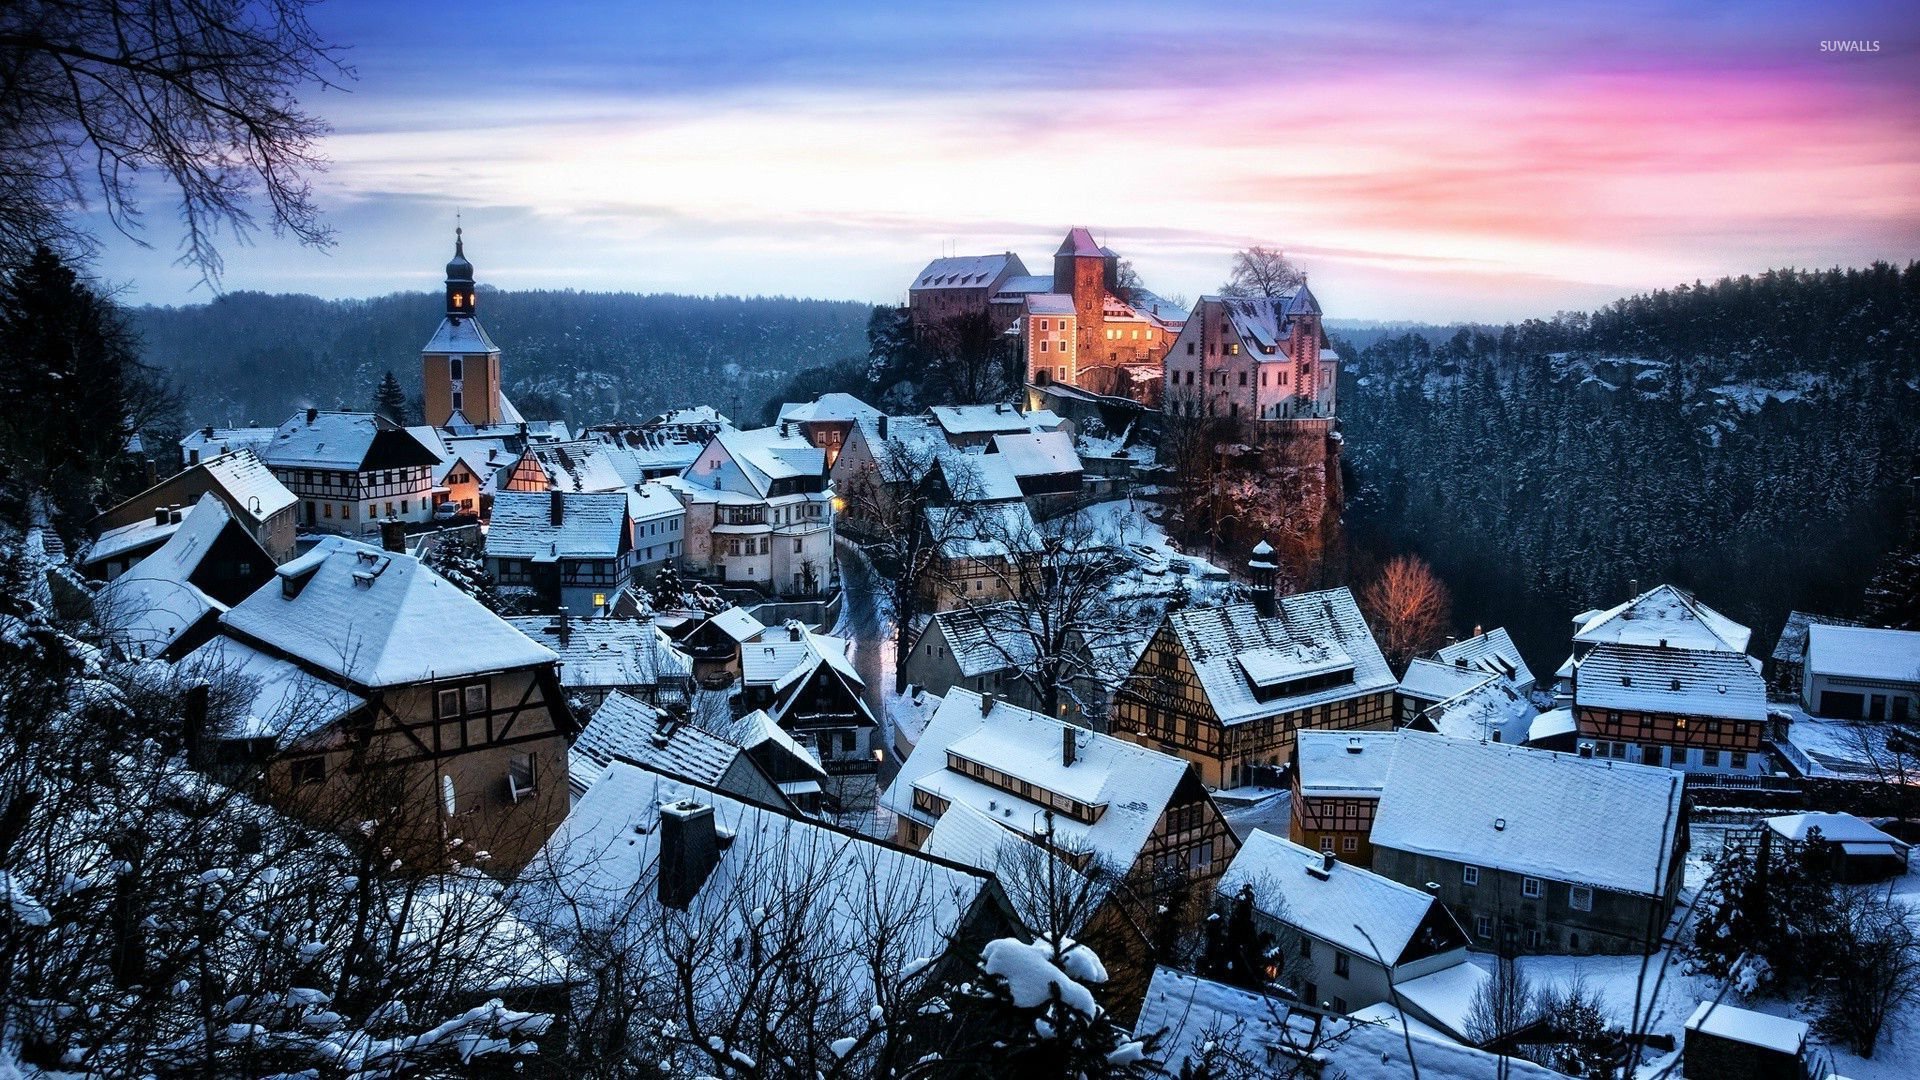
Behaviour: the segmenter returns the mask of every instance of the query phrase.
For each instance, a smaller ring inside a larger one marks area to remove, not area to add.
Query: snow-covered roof
[[[1571,709],[1563,707],[1540,713],[1528,726],[1527,742],[1539,742],[1553,737],[1576,733],[1577,729],[1577,722]]]
[[[1574,674],[1574,698],[1577,707],[1754,721],[1765,721],[1767,714],[1765,683],[1757,670],[1757,661],[1740,652],[1616,644],[1597,645],[1576,664]]]
[[[477,319],[470,316],[445,316],[427,344],[422,349],[423,353],[462,355],[476,355],[500,352],[498,346],[493,343]]]
[[[244,448],[259,450],[274,439],[275,429],[270,427],[250,426],[238,428],[205,427],[193,430],[179,440],[179,444],[183,450],[197,450],[203,460],[209,456],[229,453]]]
[[[690,661],[650,619],[590,618],[584,619],[537,615],[509,617],[506,621],[531,640],[557,653],[561,662],[561,684],[568,689],[597,688],[655,687],[666,681],[690,678]]]
[[[741,748],[687,723],[671,720],[646,702],[616,691],[608,695],[579,732],[569,751],[570,782],[576,794],[584,791],[600,778],[615,758],[630,759],[663,773],[708,786],[717,786],[742,752]]]
[[[1038,410],[1022,413],[1008,403],[998,404],[933,406],[928,410],[939,427],[950,436],[957,435],[997,434],[1055,430],[1061,426],[1061,419],[1049,410]]]
[[[684,923],[717,941],[735,941],[767,910],[814,935],[822,962],[812,973],[830,1000],[873,1001],[871,953],[862,946],[878,918],[898,918],[898,937],[889,943],[904,963],[913,958],[943,957],[969,911],[995,886],[987,874],[814,821],[757,807],[629,763],[616,761],[582,795],[510,895],[525,918],[607,919],[631,932],[630,944],[642,964],[658,959],[667,935],[659,933],[657,883],[661,856],[663,808],[712,807],[715,830],[730,838],[685,910]],[[791,909],[796,897],[804,897],[805,910]]]
[[[1464,1043],[1472,1043],[1472,1015],[1475,999],[1493,979],[1492,973],[1475,963],[1461,962],[1414,979],[1395,982],[1394,991],[1397,996],[1440,1025],[1439,1031],[1452,1039]]]
[[[1494,739],[1512,743],[1524,743],[1538,711],[1527,696],[1506,680],[1489,676],[1486,681],[1474,688],[1431,706],[1421,713],[1419,720],[1437,733],[1455,738]]]
[[[300,411],[277,428],[271,441],[259,450],[260,457],[272,468],[312,468],[349,471],[438,465],[439,454],[425,446],[404,429],[371,413]]]
[[[635,524],[639,524],[684,515],[685,509],[669,488],[661,484],[649,481],[639,485],[628,493],[628,516]]]
[[[340,677],[357,686],[379,688],[555,663],[557,655],[524,636],[478,602],[409,555],[385,551],[338,536],[326,536],[304,554],[277,568],[276,577],[222,616],[223,627]]]
[[[1066,255],[1080,257],[1104,257],[1108,253],[1096,242],[1088,228],[1081,226],[1071,227],[1062,244],[1055,252],[1056,256]]]
[[[1788,1055],[1799,1055],[1804,1048],[1810,1028],[1806,1022],[1759,1012],[1711,1000],[1702,1000],[1686,1022],[1685,1029],[1689,1033],[1702,1033]]]
[[[1765,825],[1784,839],[1796,842],[1806,842],[1812,830],[1817,829],[1822,840],[1847,846],[1858,845],[1881,847],[1893,852],[1904,851],[1910,846],[1853,814],[1829,812],[1808,812],[1765,818]]]
[[[86,549],[82,565],[94,565],[149,546],[162,543],[181,527],[186,512],[182,511],[182,520],[174,520],[170,513],[166,522],[157,521],[150,515],[130,524],[103,531]]]
[[[1007,269],[1010,262],[1023,272],[1025,267],[1019,265],[1017,257],[1008,252],[990,255],[939,258],[931,261],[915,278],[909,291],[958,288],[986,288]]]
[[[1782,628],[1771,656],[1771,660],[1798,665],[1805,659],[1809,627],[1816,624],[1843,626],[1854,626],[1859,625],[1856,621],[1826,615],[1797,611],[1790,611]]]
[[[998,456],[1008,465],[1016,477],[1049,476],[1082,473],[1083,467],[1070,435],[1064,431],[1055,431],[997,435],[993,437],[988,457]]]
[[[1021,274],[1011,275],[1003,281],[993,297],[995,301],[1008,301],[1017,300],[1028,294],[1054,292],[1054,278],[1050,273],[1042,275]]]
[[[1232,899],[1248,886],[1253,889],[1255,907],[1307,935],[1363,957],[1383,958],[1389,966],[1398,964],[1437,902],[1431,894],[1399,883],[1358,866],[1334,860],[1329,867],[1323,854],[1257,828],[1243,840],[1242,846],[1218,884],[1219,896]],[[1458,943],[1466,943],[1463,931]]]
[[[188,510],[162,546],[102,588],[95,600],[96,617],[118,649],[133,657],[157,657],[211,612],[225,611],[225,607],[189,581],[231,519],[225,503],[209,492]]]
[[[737,718],[708,720],[695,715],[698,722],[729,742],[750,751],[764,743],[771,743],[778,747],[804,769],[824,780],[828,775],[815,752],[797,741],[763,709],[757,709]]]
[[[936,463],[954,503],[989,503],[1019,500],[1023,495],[1011,460],[1001,455],[972,452],[949,447],[942,442],[935,450]]]
[[[933,617],[963,677],[971,678],[1010,668],[1024,668],[1035,662],[1037,636],[1021,626],[1032,617],[1025,606],[1010,602],[1002,604],[968,606],[937,613]]]
[[[716,630],[738,642],[750,641],[766,631],[767,627],[744,608],[734,606],[709,617],[706,622]]]
[[[937,538],[943,556],[950,559],[998,559],[1017,553],[1031,553],[1041,549],[1042,538],[1026,502],[1015,501],[976,504],[969,506],[932,506],[924,509],[930,536]]]
[[[1163,1076],[1179,1076],[1184,1065],[1198,1066],[1207,1052],[1228,1049],[1234,1057],[1285,1075],[1310,1056],[1321,1075],[1349,1080],[1404,1080],[1417,1071],[1422,1080],[1487,1080],[1490,1076],[1512,1080],[1564,1080],[1564,1075],[1521,1058],[1497,1056],[1427,1032],[1425,1027],[1318,1014],[1305,1009],[1294,1011],[1290,1002],[1162,966],[1155,968],[1134,1030],[1140,1037],[1158,1031],[1164,1033],[1156,1055]]]
[[[799,434],[783,434],[778,426],[744,431],[726,428],[716,433],[709,447],[717,444],[723,453],[709,468],[702,468],[700,462],[708,458],[705,450],[685,475],[687,481],[766,498],[774,480],[825,475],[825,451],[814,446]]]
[[[1572,639],[1579,644],[1617,643],[1682,649],[1715,650],[1744,653],[1751,638],[1751,630],[1716,611],[1675,586],[1662,584],[1620,605],[1589,615]]]
[[[1920,632],[1848,626],[1814,625],[1808,628],[1806,674],[1812,675],[1902,683],[1920,682]]]
[[[724,427],[731,427],[732,421],[714,407],[709,405],[699,405],[669,410],[648,420],[645,426],[650,428],[718,425]]]
[[[1223,724],[1232,725],[1363,694],[1391,691],[1398,684],[1347,587],[1279,597],[1275,617],[1264,617],[1253,603],[1188,608],[1168,613],[1167,620],[1194,669],[1210,704]],[[1239,660],[1244,653],[1266,654],[1265,649],[1300,659],[1344,653],[1353,665],[1353,680],[1262,700]]]
[[[216,636],[183,658],[177,668],[184,675],[204,679],[215,686],[233,686],[238,694],[230,703],[231,713],[212,718],[225,725],[219,734],[236,739],[272,738],[282,747],[341,719],[366,703],[364,698],[313,675],[296,664],[232,638]]]
[[[1071,316],[1076,313],[1071,295],[1041,291],[1027,293],[1024,298],[1025,310],[1029,315]],[[1002,294],[1009,292],[1003,288]],[[1047,285],[1051,286],[1050,279]]]
[[[628,495],[623,492],[532,492],[502,491],[495,495],[485,543],[487,558],[523,558],[544,562],[566,559],[613,559],[620,554],[628,534]],[[555,499],[559,500],[561,521],[553,522]]]
[[[293,505],[298,499],[277,479],[251,448],[243,448],[210,460],[203,459],[201,465],[212,479],[232,500],[231,505],[260,522]]]
[[[1374,845],[1455,862],[1639,895],[1659,896],[1666,890],[1677,831],[1683,817],[1683,774],[1673,770],[1496,743],[1488,743],[1403,731],[1370,834]]]
[[[779,410],[778,423],[849,423],[882,415],[881,411],[851,394],[840,392],[828,392],[809,402],[792,402],[783,404]]]
[[[598,439],[534,444],[527,447],[546,474],[552,488],[571,492],[618,492],[630,490],[639,478],[639,467],[624,458],[617,448]]]
[[[964,803],[1026,837],[1041,836],[1048,826],[1047,791],[1104,810],[1089,824],[1057,810],[1051,815],[1057,843],[1068,850],[1089,852],[1118,871],[1131,868],[1191,766],[1183,759],[999,701],[986,704],[981,695],[957,687],[949,691],[880,801],[895,813],[932,826],[938,819],[913,806],[913,791],[923,790],[954,803]],[[1039,790],[1032,799],[988,784],[949,767],[949,754],[982,765]],[[1063,731],[1072,734],[1076,746],[1073,764],[1064,764]]]
[[[1476,688],[1496,677],[1481,670],[1423,658],[1414,658],[1400,680],[1399,691],[1404,695],[1431,701],[1442,701]]]
[[[1468,668],[1499,675],[1516,684],[1525,685],[1534,683],[1534,677],[1508,633],[1502,626],[1439,649],[1435,657],[1444,664],[1457,665],[1463,660]]]
[[[1340,731],[1303,729],[1297,733],[1298,774],[1302,795],[1306,797],[1377,797],[1383,788],[1399,743],[1399,732]]]

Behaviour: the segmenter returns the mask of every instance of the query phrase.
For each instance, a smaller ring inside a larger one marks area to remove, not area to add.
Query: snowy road
[[[848,540],[836,541],[844,606],[834,633],[848,640],[854,666],[866,686],[865,700],[880,724],[880,744],[890,749],[879,770],[878,783],[884,789],[899,769],[891,751],[894,741],[886,700],[893,690],[891,622],[881,613],[886,601],[867,556]]]

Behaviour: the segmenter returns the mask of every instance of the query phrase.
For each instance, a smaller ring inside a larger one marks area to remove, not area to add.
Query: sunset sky
[[[1828,266],[1920,258],[1920,8],[1909,2],[1512,4],[947,2],[936,6],[807,2],[393,4],[334,0],[316,13],[321,32],[349,46],[358,81],[307,101],[335,126],[317,188],[341,242],[325,254],[269,237],[231,252],[224,287],[359,297],[434,284],[460,210],[482,282],[501,287],[786,294],[895,303],[929,257],[1013,249],[1039,270],[1069,225],[1088,224],[1160,293],[1194,298],[1221,283],[1231,251],[1255,242],[1284,248],[1306,268],[1330,317],[1500,320],[1593,306],[1625,293],[1775,266]],[[109,242],[98,267],[134,303],[187,303],[209,295],[173,259],[170,208],[149,202],[154,250]],[[1878,52],[1822,51],[1822,41],[1878,42]]]

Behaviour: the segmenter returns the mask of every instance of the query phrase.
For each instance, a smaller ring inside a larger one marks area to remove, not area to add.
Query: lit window
[[[593,603],[595,607],[604,607],[606,603],[606,594],[602,593],[595,593],[593,599]]]

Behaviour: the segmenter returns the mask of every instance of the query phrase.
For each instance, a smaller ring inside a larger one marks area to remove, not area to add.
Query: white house
[[[826,477],[825,453],[796,434],[783,434],[777,427],[743,431],[724,429],[715,434],[682,476],[664,480],[686,509],[682,561],[693,572],[731,584],[748,584],[778,595],[809,595],[825,591],[833,576],[834,495]]]
[[[1818,624],[1808,627],[1802,694],[1803,702],[1809,713],[1831,718],[1906,721],[1920,719],[1920,632]]]

